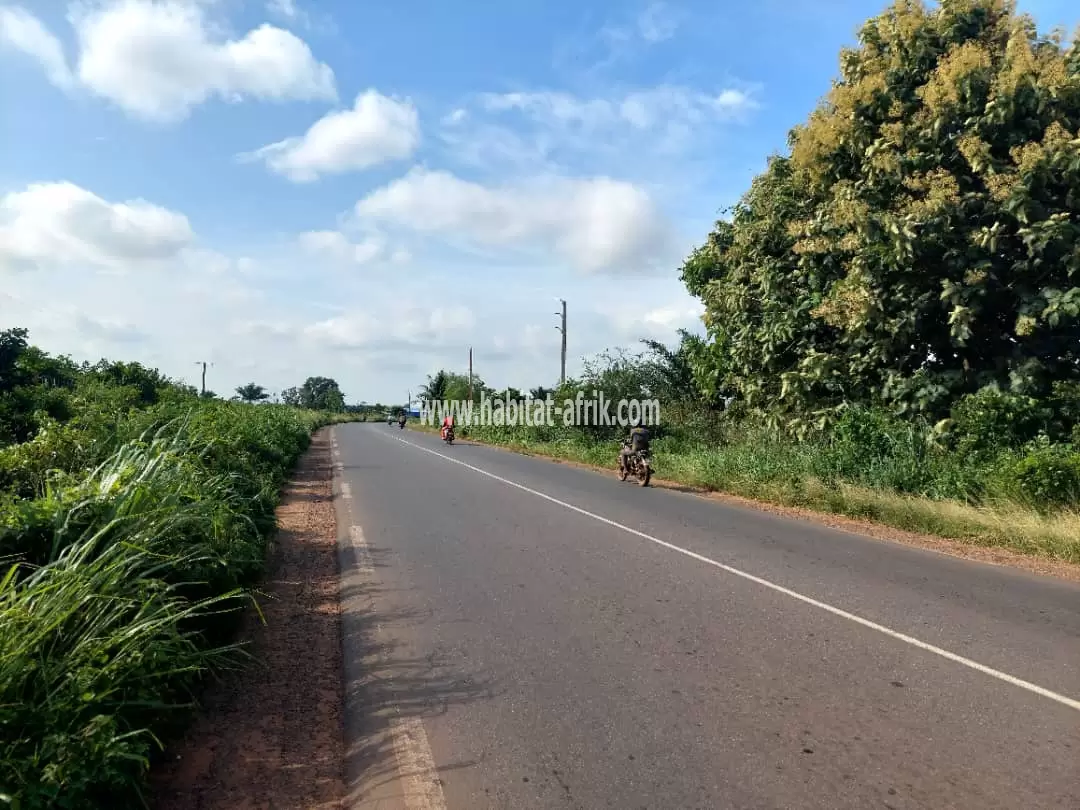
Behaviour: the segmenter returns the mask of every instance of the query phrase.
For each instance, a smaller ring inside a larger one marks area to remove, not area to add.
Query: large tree
[[[913,0],[901,0],[862,27],[857,48],[842,52],[840,78],[817,110],[790,134],[790,156],[774,158],[726,223],[722,222],[683,267],[684,282],[705,300],[710,338],[705,370],[757,405],[774,410],[824,413],[843,401],[882,401],[904,409],[940,414],[960,395],[992,385],[1035,396],[1046,394],[1055,380],[1080,379],[1080,43],[1038,35],[1032,18],[1017,14],[1012,0],[944,0],[932,10]]]

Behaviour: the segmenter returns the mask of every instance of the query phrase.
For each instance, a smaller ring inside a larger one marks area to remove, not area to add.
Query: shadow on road
[[[408,599],[408,594],[385,588],[375,580],[375,569],[388,567],[389,550],[367,547],[360,552],[352,545],[344,544],[338,553],[342,570],[341,605],[345,683],[346,787],[352,801],[400,796],[399,777],[422,776],[401,753],[403,723],[444,715],[454,706],[496,696],[491,680],[436,653],[420,657],[410,654],[399,640],[413,628],[433,618],[430,611],[392,606]],[[478,762],[458,762],[444,767],[449,770],[475,766]]]

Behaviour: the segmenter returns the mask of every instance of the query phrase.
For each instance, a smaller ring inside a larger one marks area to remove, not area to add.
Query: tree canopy
[[[263,386],[252,382],[235,388],[236,394],[242,401],[250,403],[255,403],[264,401],[268,399],[269,395]]]
[[[845,402],[886,404],[901,412],[941,415],[961,396],[991,386],[1025,396],[1046,396],[1056,381],[1080,379],[1080,42],[1039,34],[1031,17],[1017,14],[1013,0],[944,0],[932,10],[917,0],[900,0],[862,27],[857,47],[840,53],[840,77],[807,122],[789,133],[790,154],[774,157],[743,198],[682,266],[683,281],[705,301],[709,343],[695,351],[696,375],[712,393],[724,388],[764,411],[823,417]]]
[[[282,401],[286,404],[307,409],[340,412],[345,412],[345,398],[338,384],[334,379],[325,377],[309,377],[302,386],[287,388],[281,393]]]

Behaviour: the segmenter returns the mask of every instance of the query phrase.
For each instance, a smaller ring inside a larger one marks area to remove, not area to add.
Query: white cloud
[[[438,135],[452,160],[484,172],[603,174],[640,179],[655,187],[666,185],[688,187],[701,172],[689,163],[698,158],[715,166],[716,138],[722,127],[743,124],[758,109],[757,88],[730,85],[711,92],[678,85],[663,85],[586,97],[567,92],[544,90],[477,94],[468,105],[469,116],[451,123],[444,120]]]
[[[242,160],[264,160],[270,169],[296,182],[311,182],[321,175],[365,169],[384,162],[407,158],[416,150],[420,139],[418,113],[410,100],[403,101],[384,96],[372,89],[358,95],[351,109],[328,113],[313,124],[304,135],[287,138],[241,156]]]
[[[194,240],[194,235],[186,216],[142,200],[111,203],[70,182],[33,184],[23,191],[10,193],[0,199],[0,267],[34,267],[72,264],[119,270],[179,257]]]
[[[660,86],[646,90],[635,91],[620,97],[583,99],[567,93],[553,92],[525,92],[481,95],[481,105],[491,112],[519,111],[536,121],[550,127],[579,127],[589,133],[606,128],[627,126],[640,130],[660,128],[673,122],[695,124],[709,121],[739,119],[758,105],[746,91],[728,88],[715,95],[676,86]]]
[[[301,333],[305,339],[328,348],[341,349],[362,349],[393,352],[429,346],[440,341],[446,342],[453,335],[467,332],[475,326],[476,319],[471,309],[462,305],[440,306],[426,306],[415,303],[395,305],[381,315],[371,311],[339,316],[315,322],[304,327]]]
[[[237,38],[227,38],[206,16],[203,3],[186,0],[103,0],[73,5],[68,17],[75,30],[79,51],[74,73],[80,85],[138,118],[164,123],[181,120],[196,106],[215,96],[234,103],[248,98],[267,100],[334,100],[336,96],[333,71],[315,59],[307,44],[290,32],[264,24]],[[38,58],[52,81],[63,88],[73,81],[58,42],[29,11],[9,8],[3,19],[5,40]]]
[[[302,17],[303,13],[296,5],[295,0],[269,0],[266,4],[267,12],[292,20]]]
[[[679,25],[679,20],[664,2],[653,2],[640,14],[637,20],[637,32],[644,41],[651,44],[667,40],[673,36]]]
[[[671,38],[678,29],[680,22],[679,16],[666,2],[650,2],[633,20],[619,24],[609,24],[600,30],[600,38],[606,42],[612,50],[612,59],[635,47],[653,45]]]
[[[64,89],[70,88],[74,81],[70,71],[60,42],[38,19],[21,7],[1,7],[0,12],[0,41],[34,58],[40,63],[50,81],[57,86]]]
[[[300,235],[298,240],[302,248],[309,254],[348,264],[368,264],[378,259],[387,258],[387,246],[384,238],[377,235],[370,236],[358,243],[351,242],[346,235],[339,231],[310,231]]]
[[[633,273],[647,270],[671,258],[672,238],[669,226],[645,191],[629,183],[605,178],[580,179],[554,178],[513,186],[490,187],[466,181],[445,172],[416,168],[400,179],[376,191],[356,204],[355,213],[361,221],[383,221],[421,232],[452,236],[461,234],[483,245],[512,249],[553,250],[569,263],[586,272],[616,271]]]
[[[457,108],[449,113],[442,119],[442,123],[447,126],[453,126],[464,122],[468,116],[468,111],[462,108]]]

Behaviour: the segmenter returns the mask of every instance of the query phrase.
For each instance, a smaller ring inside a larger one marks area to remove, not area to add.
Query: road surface
[[[335,426],[349,703],[348,733],[358,741],[347,763],[358,807],[467,810],[483,808],[823,808],[1080,808],[1080,587],[1071,583],[860,536],[669,490],[639,487],[604,474],[466,443],[447,447],[436,437],[385,425]]]

